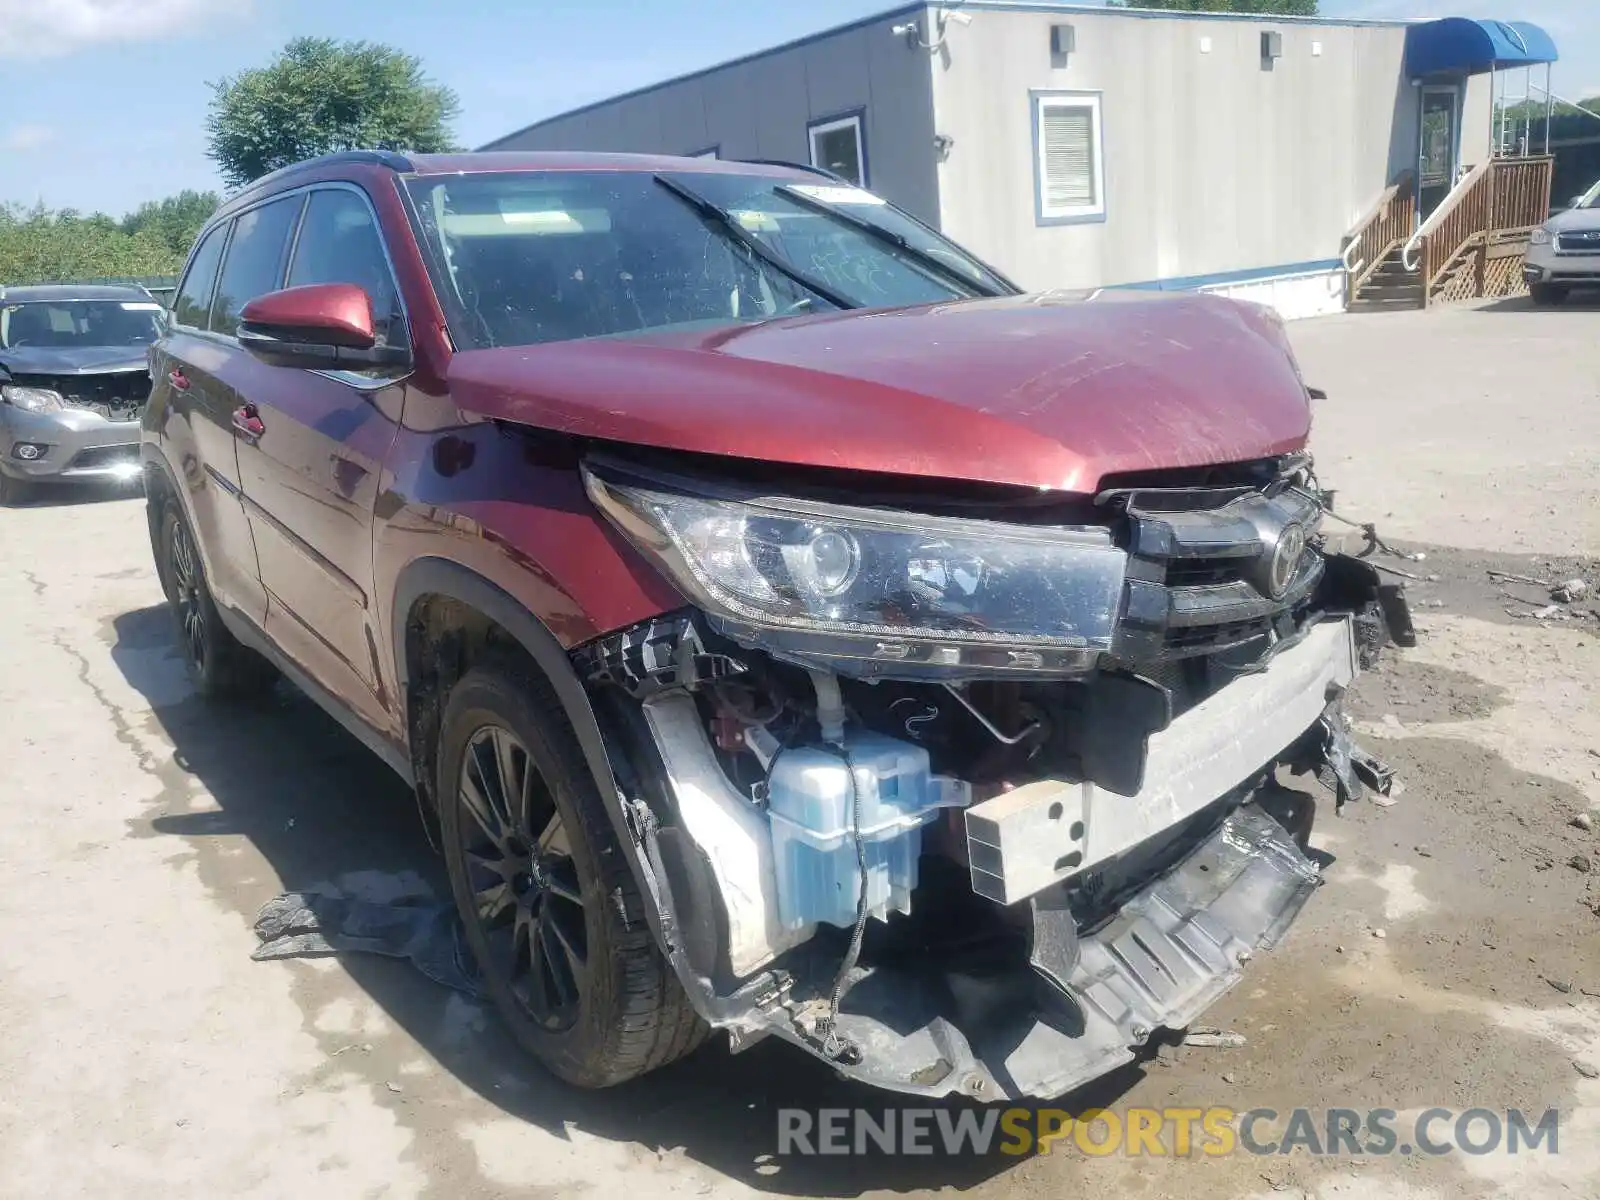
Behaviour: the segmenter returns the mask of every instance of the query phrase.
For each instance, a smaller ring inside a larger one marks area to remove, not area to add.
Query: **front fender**
[[[693,969],[684,952],[664,871],[652,864],[651,820],[643,803],[631,807],[618,785],[596,715],[566,651],[552,632],[506,591],[460,564],[438,557],[423,557],[410,562],[397,577],[391,612],[391,634],[400,697],[407,697],[411,673],[406,644],[406,625],[416,602],[424,596],[441,596],[471,607],[506,631],[526,651],[549,682],[572,727],[605,809],[640,891],[651,931],[702,1018],[716,1020],[710,983]]]

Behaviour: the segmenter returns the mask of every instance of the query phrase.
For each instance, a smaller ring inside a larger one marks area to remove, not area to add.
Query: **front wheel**
[[[695,1049],[707,1032],[653,940],[637,887],[560,703],[537,672],[514,658],[474,668],[452,689],[441,724],[438,785],[440,827],[452,890],[488,993],[518,1043],[560,1078],[583,1087],[609,1087],[664,1065]]]
[[[1530,296],[1534,305],[1539,306],[1551,306],[1561,304],[1567,297],[1568,289],[1563,286],[1546,283],[1531,283],[1529,287]]]

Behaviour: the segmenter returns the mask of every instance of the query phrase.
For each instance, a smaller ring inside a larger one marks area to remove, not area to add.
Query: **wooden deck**
[[[1513,295],[1525,290],[1520,269],[1531,231],[1547,219],[1554,161],[1550,156],[1493,158],[1473,168],[1429,217],[1417,227],[1410,173],[1398,178],[1346,238],[1347,308],[1415,307],[1481,297]]]

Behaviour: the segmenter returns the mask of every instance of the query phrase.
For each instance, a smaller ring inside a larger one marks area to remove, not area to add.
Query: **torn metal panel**
[[[1339,699],[1330,702],[1320,720],[1320,728],[1323,739],[1323,761],[1318,771],[1319,780],[1336,796],[1336,808],[1341,809],[1349,801],[1362,799],[1368,787],[1383,796],[1390,795],[1395,775],[1392,768],[1357,745],[1351,736],[1348,716],[1343,712]]]
[[[692,698],[685,691],[663,693],[643,703],[644,716],[664,765],[682,825],[711,866],[727,923],[728,955],[734,975],[744,977],[771,960],[780,951],[805,940],[813,931],[808,927],[786,931],[778,914],[772,840],[765,816],[732,787],[715,758],[705,736]]]

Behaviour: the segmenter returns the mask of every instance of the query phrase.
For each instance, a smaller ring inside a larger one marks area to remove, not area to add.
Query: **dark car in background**
[[[83,482],[135,483],[142,477],[139,462],[139,418],[151,391],[147,353],[164,326],[164,306],[142,287],[63,285],[0,287],[0,503],[19,503],[37,484]]]
[[[262,179],[219,209],[193,249],[153,361],[143,446],[151,541],[190,670],[204,695],[248,697],[287,675],[415,788],[436,833],[482,982],[518,1041],[565,1080],[611,1085],[681,1057],[716,1027],[736,1050],[774,1035],[871,1084],[924,1095],[1053,1097],[1126,1061],[1161,1028],[1186,1026],[1280,936],[1321,880],[1308,850],[1312,797],[1277,786],[1277,767],[1317,773],[1343,803],[1388,775],[1351,743],[1340,697],[1387,640],[1408,640],[1404,598],[1365,562],[1334,552],[1319,530],[1327,499],[1306,452],[1312,400],[1275,313],[1213,296],[1027,294],[884,200],[813,168],[582,153],[404,156],[370,151],[316,160]]]

